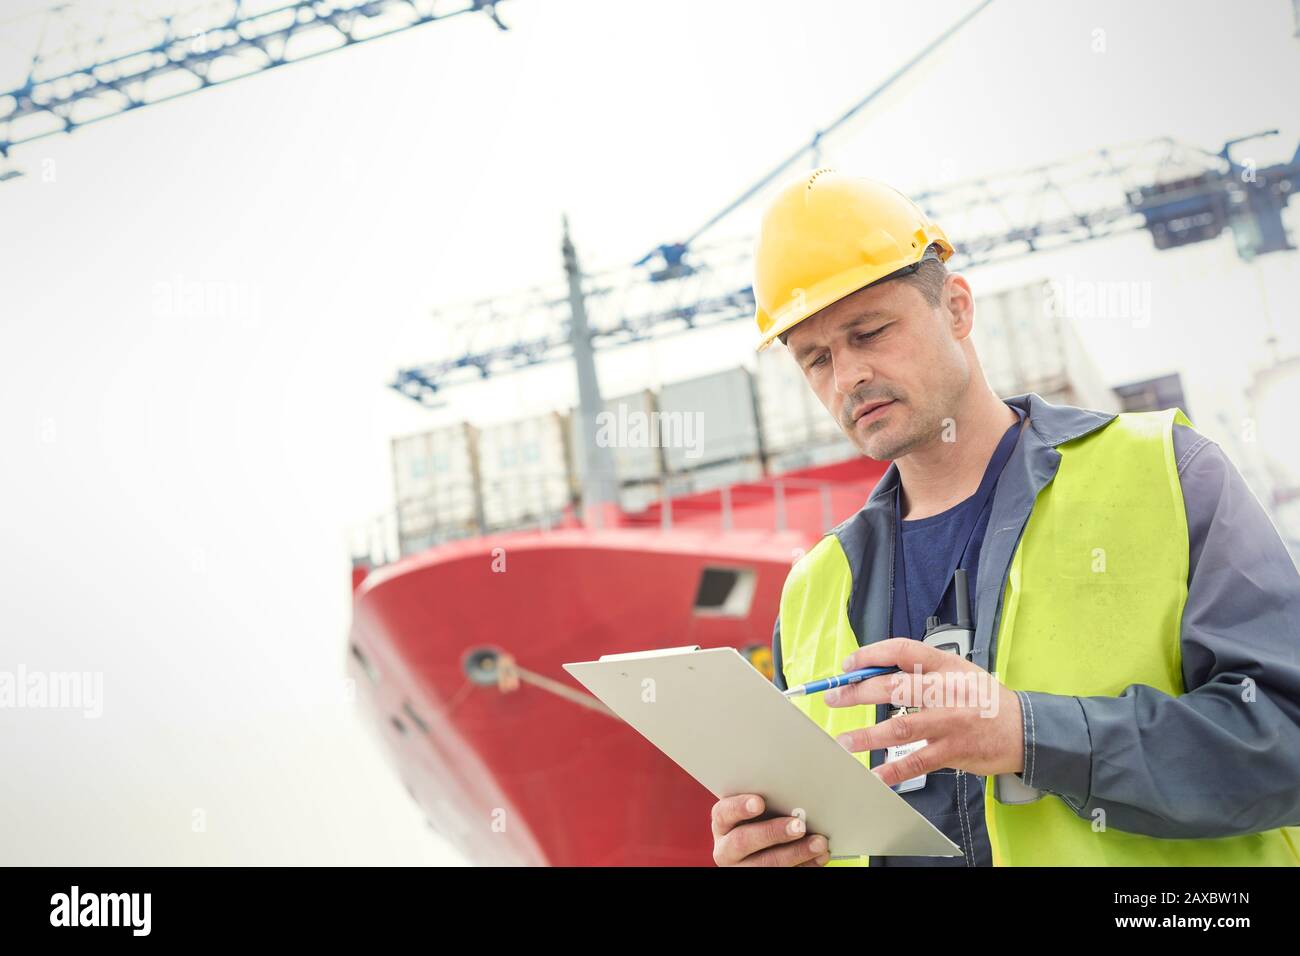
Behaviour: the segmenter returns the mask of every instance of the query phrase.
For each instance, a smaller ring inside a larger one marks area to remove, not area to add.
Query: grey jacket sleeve
[[[1131,685],[1118,697],[1077,697],[1019,691],[1027,738],[1023,784],[1059,796],[1081,817],[1094,820],[1102,809],[1107,827],[1164,838],[1208,838],[1246,834],[1300,822],[1300,575],[1283,541],[1242,477],[1216,444],[1184,426],[1175,426],[1174,439],[1189,529],[1189,589],[1182,620],[1181,645],[1185,694],[1171,697],[1147,685]]]

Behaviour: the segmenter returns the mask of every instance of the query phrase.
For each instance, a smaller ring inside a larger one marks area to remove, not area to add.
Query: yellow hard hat
[[[827,168],[805,173],[782,187],[764,212],[754,252],[756,319],[760,334],[757,352],[766,349],[776,337],[811,315],[851,293],[920,262],[932,244],[943,262],[954,253],[946,234],[919,207],[890,186],[866,178],[846,176]]]

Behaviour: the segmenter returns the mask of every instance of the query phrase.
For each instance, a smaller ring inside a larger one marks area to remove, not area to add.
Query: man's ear
[[[969,284],[963,275],[955,274],[947,275],[942,294],[943,305],[949,318],[950,328],[955,340],[959,341],[969,336],[973,328],[975,309],[973,295]]]

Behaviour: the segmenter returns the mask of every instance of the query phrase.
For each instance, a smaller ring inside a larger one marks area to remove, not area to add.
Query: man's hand
[[[842,734],[836,739],[852,753],[879,749],[924,739],[927,745],[900,759],[871,768],[888,785],[893,786],[911,778],[946,767],[987,775],[1024,771],[1024,733],[1018,696],[978,665],[910,638],[891,638],[862,647],[843,661],[844,672],[867,667],[897,665],[902,672],[882,675],[825,692],[824,702],[831,707],[886,704],[922,707],[918,712],[900,714],[879,724]]]
[[[713,806],[711,815],[714,844],[713,859],[718,866],[823,866],[829,861],[828,842],[824,836],[816,834],[805,836],[804,821],[797,817],[783,816],[750,823],[742,822],[755,818],[764,811],[765,801],[756,794],[740,794],[722,798]]]

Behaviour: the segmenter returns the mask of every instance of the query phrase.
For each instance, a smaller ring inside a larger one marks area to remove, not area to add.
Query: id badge
[[[887,747],[885,764],[900,759],[927,745],[927,741],[921,740],[898,745],[894,745]],[[900,794],[923,788],[926,782],[927,774],[922,774],[894,785],[890,788]]]

